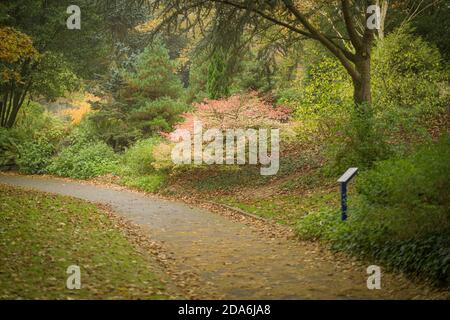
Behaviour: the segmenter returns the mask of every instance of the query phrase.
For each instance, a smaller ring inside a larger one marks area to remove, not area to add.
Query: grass
[[[275,176],[261,176],[260,165],[216,165],[192,167],[185,168],[185,170],[177,173],[175,177],[177,182],[181,182],[187,187],[192,188],[200,192],[212,192],[216,191],[225,192],[232,192],[244,187],[254,187],[256,188],[265,186],[271,183],[275,180],[281,177],[287,177],[292,174],[304,170],[309,170],[316,165],[312,159],[307,156],[298,155],[296,156],[290,156],[280,159],[280,169]],[[315,174],[308,181],[304,181],[299,185],[294,184],[293,186],[287,185],[282,189],[286,190],[306,186],[316,186],[320,185],[321,179],[321,175]]]
[[[289,226],[296,226],[302,217],[310,213],[319,211],[328,208],[338,208],[339,195],[338,190],[319,190],[314,192],[297,195],[293,194],[285,195],[275,195],[265,198],[258,198],[240,199],[230,196],[220,197],[219,202],[236,207],[248,212],[264,217]]]
[[[267,183],[271,177],[261,175],[258,166],[218,165],[214,165],[208,166],[204,165],[180,170],[172,177],[172,180],[176,180],[177,183],[182,185],[185,189],[193,189],[199,192],[215,192],[213,191],[229,192],[237,189],[241,187],[255,186],[261,186]]]
[[[325,176],[318,167],[317,161],[306,153],[286,157],[281,159],[280,172],[275,176],[261,176],[259,166],[244,165],[187,167],[170,176],[165,186],[160,192],[180,195],[186,193],[206,199],[213,199],[217,202],[239,208],[247,212],[296,228],[300,220],[310,213],[335,208],[339,211],[339,192],[335,179]]]
[[[0,299],[157,299],[169,297],[164,287],[156,275],[155,263],[149,255],[139,251],[130,243],[114,221],[102,210],[93,204],[67,197],[52,195],[0,185]],[[81,267],[81,290],[66,289],[67,276],[66,271],[71,264]]]
[[[138,176],[130,175],[126,176],[122,176],[119,183],[127,187],[134,188],[141,191],[148,192],[156,192],[163,187],[166,182],[166,175],[163,173],[156,172],[153,174],[149,174]]]

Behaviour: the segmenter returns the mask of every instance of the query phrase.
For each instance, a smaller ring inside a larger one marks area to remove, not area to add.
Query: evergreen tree
[[[130,63],[113,73],[107,88],[112,91],[112,100],[107,103],[101,103],[93,106],[98,111],[90,116],[90,121],[96,135],[119,152],[141,138],[146,138],[161,132],[170,132],[176,122],[180,120],[179,115],[186,110],[183,88],[181,81],[176,73],[176,65],[170,58],[167,50],[162,42],[156,41],[133,59]]]
[[[223,50],[219,50],[215,52],[211,58],[208,70],[207,85],[207,92],[210,99],[217,99],[221,98],[226,97],[230,94],[230,78],[228,74],[227,65],[227,60],[226,55]]]

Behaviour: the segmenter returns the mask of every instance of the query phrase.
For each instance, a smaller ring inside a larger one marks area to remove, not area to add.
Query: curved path
[[[31,188],[42,191],[71,196],[108,205],[115,211],[133,222],[144,226],[153,240],[163,242],[163,246],[174,258],[176,267],[181,271],[193,271],[199,276],[198,286],[211,288],[212,292],[205,293],[205,298],[256,299],[276,298],[281,299],[297,299],[412,298],[426,298],[429,292],[426,288],[417,286],[398,276],[383,273],[381,290],[368,290],[366,286],[367,274],[364,266],[336,257],[325,250],[318,250],[318,246],[285,239],[275,239],[257,232],[249,226],[201,209],[193,209],[187,205],[133,192],[50,178],[0,175],[0,183]]]

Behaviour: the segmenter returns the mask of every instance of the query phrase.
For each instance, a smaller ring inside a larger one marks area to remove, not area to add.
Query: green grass
[[[148,174],[139,176],[131,175],[126,175],[121,177],[120,184],[121,184],[127,187],[134,188],[141,191],[148,192],[156,192],[164,186],[166,182],[166,175],[161,172],[156,172],[153,174]]]
[[[0,299],[152,299],[167,298],[168,294],[155,273],[155,263],[149,255],[139,251],[129,242],[113,220],[107,216],[105,212],[92,204],[67,197],[52,195],[9,187],[0,184]],[[81,267],[81,290],[66,289],[67,269],[71,264]]]
[[[312,193],[308,193],[299,195],[276,195],[266,198],[254,198],[242,200],[228,196],[220,198],[218,201],[228,205],[236,207],[248,212],[264,217],[289,226],[296,226],[300,219],[309,213],[319,211],[327,208],[338,207],[339,195],[338,190],[323,190]]]

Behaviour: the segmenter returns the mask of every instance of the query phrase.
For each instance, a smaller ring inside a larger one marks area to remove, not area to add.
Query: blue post
[[[340,183],[341,201],[341,220],[344,221],[347,219],[347,186],[346,182],[342,182]]]
[[[347,183],[354,177],[358,170],[358,168],[350,168],[337,180],[340,184],[341,202],[341,220],[344,221],[347,219]]]

